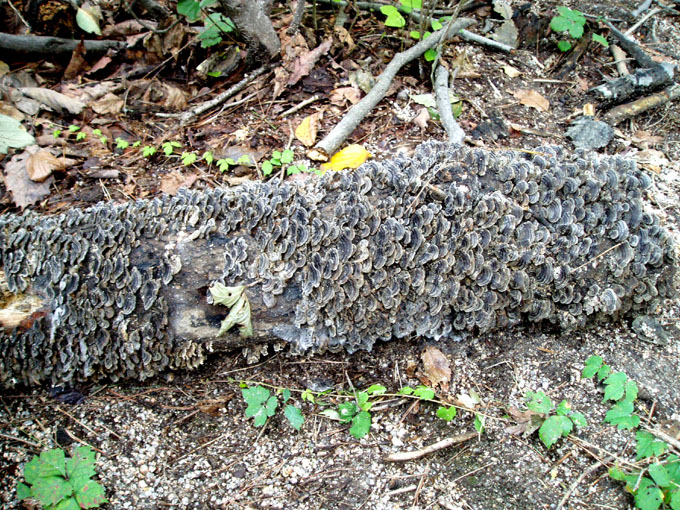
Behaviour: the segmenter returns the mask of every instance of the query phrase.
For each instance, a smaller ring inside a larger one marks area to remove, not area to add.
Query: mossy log
[[[474,149],[431,142],[420,146],[413,157],[367,163],[353,172],[334,172],[299,183],[253,183],[230,189],[190,192],[122,204],[102,203],[85,210],[75,209],[54,217],[31,213],[0,216],[1,271],[0,280],[0,385],[73,383],[88,380],[150,377],[166,369],[188,369],[200,366],[209,351],[247,347],[284,340],[294,352],[370,349],[375,341],[418,335],[436,340],[462,331],[479,332],[531,322],[547,322],[566,329],[582,326],[591,318],[619,316],[642,310],[675,296],[676,246],[644,200],[652,179],[629,160],[545,147],[530,153]],[[226,315],[235,327],[219,335]]]

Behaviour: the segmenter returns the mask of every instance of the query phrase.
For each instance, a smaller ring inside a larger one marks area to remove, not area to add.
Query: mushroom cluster
[[[118,205],[103,203],[86,210],[73,209],[52,218],[31,213],[0,216],[0,252],[4,280],[0,286],[2,301],[26,292],[38,295],[43,305],[28,322],[0,329],[0,385],[58,383],[100,378],[148,378],[167,368],[193,368],[203,363],[211,342],[185,338],[170,326],[174,310],[168,287],[187,266],[180,246],[203,241],[220,251],[218,282],[231,286],[247,285],[247,292],[265,307],[276,307],[285,299],[289,312],[269,332],[290,343],[294,353],[368,349],[377,341],[416,335],[437,340],[463,330],[481,332],[522,323],[547,321],[567,330],[582,325],[589,319],[640,311],[676,294],[677,246],[643,199],[652,179],[629,160],[546,146],[531,152],[481,150],[433,142],[420,145],[413,157],[367,163],[353,172],[336,172],[298,184],[267,182],[201,192],[183,191],[176,195]]]

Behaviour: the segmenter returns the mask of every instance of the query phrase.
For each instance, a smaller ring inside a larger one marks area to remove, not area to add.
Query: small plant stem
[[[308,105],[320,99],[319,95],[315,95],[308,98],[296,105],[290,108],[279,115],[280,118],[285,118],[285,117],[294,113],[302,109]]]

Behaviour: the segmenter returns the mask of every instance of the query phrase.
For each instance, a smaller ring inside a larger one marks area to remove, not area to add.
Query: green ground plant
[[[308,389],[302,390],[292,390],[299,393],[301,400],[322,408],[319,415],[350,425],[349,433],[359,440],[369,433],[373,418],[371,411],[375,404],[388,397],[406,397],[438,405],[435,416],[447,422],[453,421],[457,414],[457,408],[438,400],[433,389],[427,386],[421,385],[414,387],[404,386],[396,393],[390,395],[384,385],[374,384],[363,390],[347,392],[339,394],[331,394],[330,390],[322,392],[314,392]],[[239,381],[247,408],[245,413],[247,418],[255,418],[254,424],[256,427],[263,426],[269,418],[274,417],[279,404],[278,395],[282,395],[284,404],[290,398],[291,390],[271,387],[275,391],[275,395],[261,383],[254,383],[250,381]],[[284,415],[291,425],[298,430],[304,422],[304,418],[299,408],[289,403],[284,410]],[[474,429],[480,434],[484,431],[484,416],[475,412]]]
[[[585,27],[587,21],[585,16],[579,10],[573,10],[563,6],[557,7],[558,13],[551,19],[550,28],[557,33],[566,35],[575,40],[579,40],[583,36]],[[563,39],[558,42],[558,48],[563,52],[569,51],[572,47],[571,41]],[[597,42],[603,46],[608,48],[608,41],[602,36],[593,32],[592,37],[593,41]]]
[[[96,475],[95,467],[95,452],[88,446],[81,446],[76,448],[71,458],[66,458],[64,450],[58,448],[41,452],[39,456],[35,456],[24,466],[24,478],[26,483],[19,483],[17,487],[18,499],[23,500],[31,498],[37,500],[44,510],[74,510],[95,508],[106,502],[103,488],[97,482],[91,479]]]
[[[565,437],[569,435],[575,426],[581,428],[585,427],[587,423],[584,415],[579,412],[572,411],[571,406],[566,400],[562,400],[556,407],[552,401],[544,392],[540,391],[536,392],[528,391],[525,396],[526,404],[528,409],[533,412],[543,416],[543,421],[539,429],[539,438],[548,449],[557,442],[561,437]]]
[[[202,20],[203,24],[203,28],[197,36],[200,41],[203,48],[212,47],[222,42],[223,36],[233,32],[237,29],[231,19],[218,12],[208,12],[208,9],[218,4],[218,0],[179,0],[177,3],[177,10],[178,14],[183,15],[191,23]]]
[[[670,453],[668,444],[647,430],[640,429],[640,417],[634,413],[634,406],[638,393],[638,385],[622,372],[613,372],[600,356],[593,355],[587,359],[581,375],[583,379],[595,378],[604,385],[604,402],[612,401],[613,405],[605,416],[605,421],[623,430],[632,429],[636,430],[635,437],[636,461],[642,461],[640,470],[616,465],[609,469],[609,475],[612,479],[624,482],[626,491],[633,495],[636,508],[643,510],[653,510],[662,509],[680,510],[680,457]]]

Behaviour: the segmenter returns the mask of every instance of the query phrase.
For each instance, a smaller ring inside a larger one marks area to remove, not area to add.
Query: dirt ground
[[[606,473],[612,462],[635,462],[634,433],[604,424],[603,388],[579,376],[586,359],[595,353],[637,382],[640,390],[638,405],[643,422],[680,440],[680,337],[675,326],[680,315],[677,302],[650,312],[670,336],[665,342],[642,335],[627,316],[574,333],[521,328],[479,336],[466,336],[435,344],[450,362],[451,380],[437,397],[459,403],[474,392],[480,397],[472,412],[463,410],[449,423],[437,418],[435,405],[395,396],[402,386],[422,384],[424,371],[421,356],[426,344],[418,339],[378,344],[372,352],[296,357],[272,349],[252,366],[239,353],[217,354],[193,373],[168,373],[148,381],[73,387],[85,399],[74,405],[67,394],[41,389],[2,390],[0,399],[0,507],[8,509],[28,508],[15,498],[24,462],[44,448],[86,443],[99,453],[97,469],[109,501],[105,509],[219,509],[223,508],[370,509],[633,509],[633,498]],[[523,44],[512,56],[463,40],[447,45],[445,60],[463,65],[453,91],[464,100],[459,125],[483,147],[531,148],[544,144],[571,145],[564,132],[586,103],[597,101],[585,91],[615,74],[610,52],[591,43],[573,69],[560,74],[566,62],[545,28],[557,5],[570,5],[588,13],[620,20],[620,27],[631,26],[628,2],[578,3],[533,3],[534,22],[517,23]],[[338,83],[349,83],[350,69],[363,66],[376,76],[399,47],[370,16],[357,16],[352,33],[359,49],[351,58],[338,53],[320,61],[307,79],[275,101],[270,100],[272,75],[264,75],[233,99],[251,98],[214,116],[212,111],[189,128],[180,128],[178,121],[144,112],[99,124],[112,136],[161,140],[178,138],[200,152],[237,145],[261,156],[291,145],[300,157],[305,151],[292,132],[305,116],[324,110],[318,131],[328,132],[348,108],[320,100],[283,119],[279,114],[316,93],[327,95]],[[49,195],[30,207],[45,214],[102,201],[152,197],[173,182],[198,188],[231,184],[260,177],[250,167],[222,172],[201,165],[184,166],[176,160],[147,160],[128,150],[96,151],[93,139],[59,148],[80,163],[56,176]],[[662,165],[639,160],[655,179],[649,202],[675,237],[680,240],[680,109],[671,103],[621,124],[603,153],[636,156],[653,147],[668,158]],[[417,64],[401,70],[392,92],[352,135],[352,142],[363,144],[376,157],[388,157],[396,151],[410,152],[422,140],[446,138],[440,123],[431,120],[419,127],[413,120],[420,108],[408,95],[431,92],[428,79],[421,80]],[[544,391],[555,403],[566,399],[589,423],[547,450],[536,434],[510,434],[512,405],[525,411],[524,395],[528,391]],[[293,429],[280,411],[260,429],[247,419],[239,382],[290,389],[306,420],[299,433]],[[338,405],[350,391],[382,383],[389,394],[375,398],[370,434],[359,440],[350,435],[348,426],[321,415],[326,405]],[[639,28],[635,34],[657,57],[676,64],[680,58],[678,15],[662,10]],[[421,449],[438,441],[475,431],[475,413],[485,418],[483,433],[406,463],[385,461],[388,454]],[[548,102],[548,108],[526,106],[517,91],[533,90]],[[185,89],[195,103],[219,91],[204,90],[189,81]],[[10,193],[0,185],[0,212],[18,212]],[[305,390],[331,392],[312,403],[300,397]],[[50,122],[42,123],[42,135],[54,139],[43,146],[57,148]],[[488,11],[470,13],[484,24]],[[134,84],[129,96],[133,110],[144,102],[135,103]],[[511,77],[503,66],[511,66],[522,74]]]

